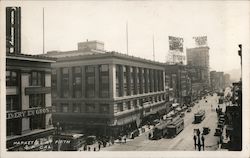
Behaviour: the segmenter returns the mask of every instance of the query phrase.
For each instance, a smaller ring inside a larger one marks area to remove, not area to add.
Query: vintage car
[[[216,127],[214,136],[221,136],[222,132],[223,131],[219,128],[217,128]]]
[[[191,112],[192,110],[193,109],[189,108],[188,107],[187,112]]]
[[[203,127],[203,134],[206,135],[210,132],[210,128],[208,127]]]

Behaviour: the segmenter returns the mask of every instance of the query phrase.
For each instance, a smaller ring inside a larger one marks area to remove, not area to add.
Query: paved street
[[[192,112],[188,113],[186,111],[186,114],[184,118],[185,127],[183,131],[178,135],[175,138],[169,139],[164,138],[159,140],[148,140],[148,135],[149,131],[145,132],[141,136],[137,137],[133,140],[128,140],[127,143],[117,144],[104,148],[100,149],[102,150],[113,151],[134,151],[132,150],[141,151],[162,151],[175,150],[190,151],[195,150],[194,148],[193,137],[193,129],[198,128],[202,131],[203,126],[204,127],[209,127],[211,130],[209,134],[205,136],[205,150],[215,150],[217,149],[217,145],[218,137],[214,136],[215,129],[217,126],[217,115],[215,111],[216,106],[217,108],[218,102],[218,96],[215,94],[216,95],[207,97],[207,104],[204,99],[200,100],[192,109]],[[202,122],[198,124],[194,124],[192,123],[194,119],[194,113],[198,111],[200,109],[204,109],[206,112],[206,117]],[[211,105],[213,105],[212,108],[214,110],[211,110]],[[222,108],[226,108],[224,106],[224,104]]]

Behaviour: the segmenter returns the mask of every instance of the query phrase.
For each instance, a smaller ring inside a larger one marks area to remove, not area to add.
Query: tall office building
[[[201,71],[200,70],[201,75],[201,79],[202,83],[205,83],[207,88],[210,86],[210,79],[209,62],[209,47],[205,46],[201,46],[203,47],[188,48],[186,51],[187,55],[187,65],[194,66],[194,67],[198,67]]]

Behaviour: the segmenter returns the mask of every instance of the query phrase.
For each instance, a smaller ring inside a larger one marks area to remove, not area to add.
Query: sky
[[[249,30],[250,26],[249,21],[249,14],[250,5],[249,1],[242,1],[238,2],[234,1],[204,1],[200,2],[196,1],[113,1],[87,1],[83,2],[77,1],[64,1],[60,2],[56,1],[52,2],[47,1],[43,2],[36,1],[34,2],[27,1],[15,3],[6,2],[6,5],[17,5],[22,7],[22,53],[29,54],[42,54],[43,50],[42,13],[44,7],[45,31],[45,52],[55,50],[65,51],[77,49],[77,43],[89,40],[93,40],[104,41],[106,51],[115,51],[126,54],[126,23],[128,23],[128,39],[129,55],[140,57],[153,60],[153,37],[154,35],[155,61],[165,62],[167,54],[169,51],[168,36],[184,37],[184,49],[193,47],[193,36],[207,36],[210,49],[210,70],[223,71],[228,71],[234,69],[240,69],[240,59],[237,53],[238,49],[238,44],[243,44],[243,50],[249,47]]]

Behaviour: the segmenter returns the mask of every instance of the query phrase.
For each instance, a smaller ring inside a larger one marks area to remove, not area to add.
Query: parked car
[[[132,132],[131,133],[130,138],[133,139],[138,136],[139,136],[139,132],[140,133],[138,129],[137,129]]]
[[[206,135],[210,132],[210,128],[208,127],[203,127],[203,134]]]
[[[214,137],[215,136],[220,136],[222,134],[222,130],[220,128],[216,128],[215,131]]]
[[[181,112],[180,115],[181,119],[182,118],[185,116],[185,112]]]
[[[187,112],[191,112],[192,111],[190,107],[189,109],[188,107]]]
[[[151,124],[154,125],[156,125],[161,121],[158,119],[154,120],[153,120]]]
[[[95,143],[96,141],[96,136],[88,136],[86,139],[86,143],[87,145],[91,145]]]

